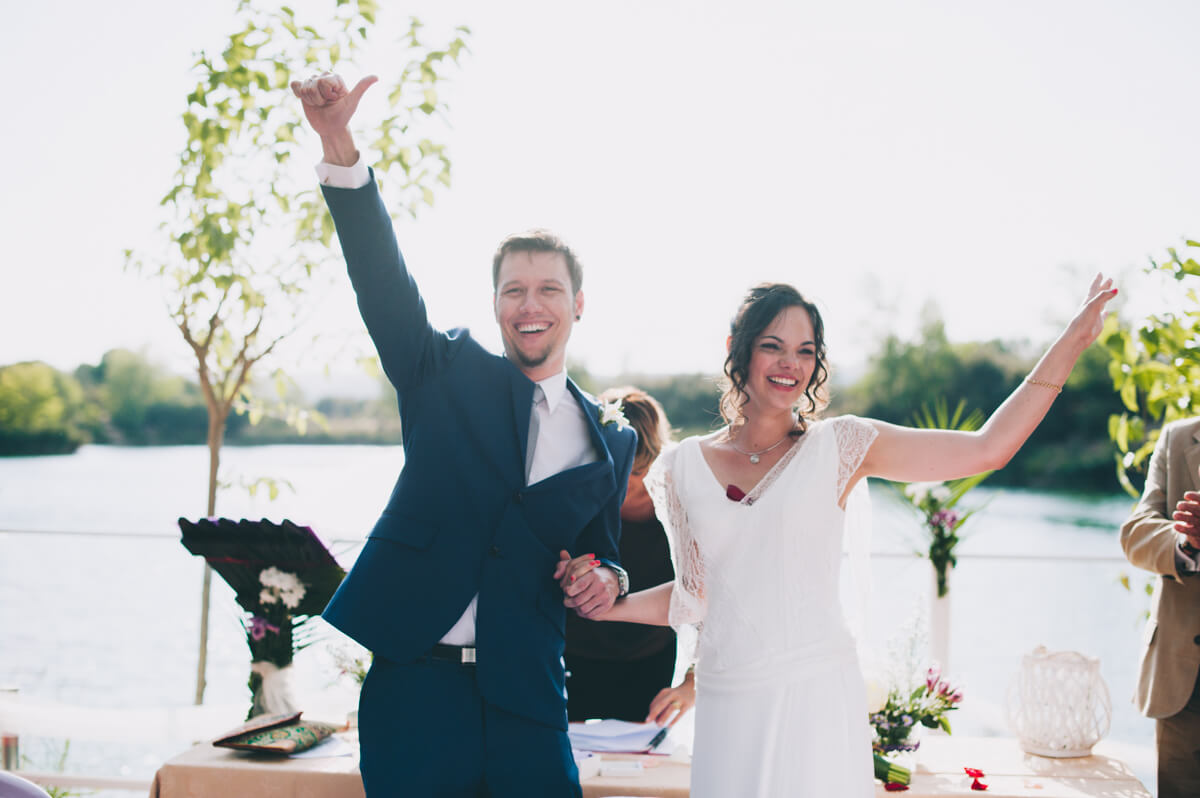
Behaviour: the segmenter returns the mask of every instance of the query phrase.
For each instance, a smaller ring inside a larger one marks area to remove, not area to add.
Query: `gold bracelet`
[[[1039,386],[1054,390],[1056,394],[1061,393],[1062,389],[1062,385],[1034,379],[1030,377],[1026,377],[1024,381],[1033,385]]]

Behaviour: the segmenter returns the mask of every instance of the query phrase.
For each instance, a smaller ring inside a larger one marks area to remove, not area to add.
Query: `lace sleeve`
[[[705,570],[702,555],[690,528],[686,510],[679,498],[675,485],[676,463],[679,447],[673,446],[662,453],[651,468],[645,479],[645,485],[653,501],[657,516],[667,532],[675,573],[675,581],[669,608],[669,624],[679,632],[683,626],[700,624],[707,610],[704,588]]]
[[[875,428],[860,418],[853,416],[843,416],[832,421],[837,442],[838,455],[838,469],[837,496],[841,497],[844,493],[849,480],[858,469],[871,445],[878,434]]]

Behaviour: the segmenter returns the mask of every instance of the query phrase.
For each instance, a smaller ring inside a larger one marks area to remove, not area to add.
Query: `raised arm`
[[[365,185],[322,185],[322,191],[333,217],[361,315],[378,352],[383,369],[396,389],[402,392],[445,358],[447,337],[430,327],[422,298],[399,250],[391,220],[377,189],[364,170]],[[377,80],[373,75],[363,78],[349,91],[340,76],[327,74],[291,83],[294,94],[301,99],[306,118],[321,140],[325,163],[341,167],[356,166],[360,157],[348,125],[365,91]]]
[[[948,480],[1003,467],[1019,449],[1045,416],[1080,355],[1096,338],[1102,328],[1106,305],[1117,293],[1110,280],[1097,275],[1076,315],[1021,384],[990,417],[981,429],[973,432],[916,429],[870,420],[879,433],[850,485],[866,475],[904,482]]]
[[[357,162],[359,154],[349,127],[349,123],[365,91],[378,80],[374,75],[362,78],[352,90],[348,90],[342,78],[335,74],[325,73],[302,81],[292,81],[290,85],[295,95],[301,99],[306,119],[321,139],[324,161],[332,165],[349,167]]]

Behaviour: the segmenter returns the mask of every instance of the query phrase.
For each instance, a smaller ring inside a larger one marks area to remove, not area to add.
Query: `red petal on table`
[[[740,502],[746,495],[742,490],[735,485],[731,484],[727,486],[726,497],[733,501]]]
[[[988,785],[984,784],[976,777],[971,785],[971,789],[978,791],[983,791],[988,789]]]
[[[966,775],[974,779],[985,777],[984,772],[978,769],[967,767],[963,767]]]
[[[896,782],[888,782],[884,784],[885,791],[907,791],[910,786]]]

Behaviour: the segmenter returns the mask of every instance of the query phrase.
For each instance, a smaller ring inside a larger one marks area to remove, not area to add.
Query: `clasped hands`
[[[580,617],[597,621],[611,609],[619,593],[619,585],[616,575],[609,569],[604,567],[594,554],[585,554],[572,558],[567,550],[562,550],[554,572],[554,579],[558,581],[565,595],[564,605],[575,610]]]

